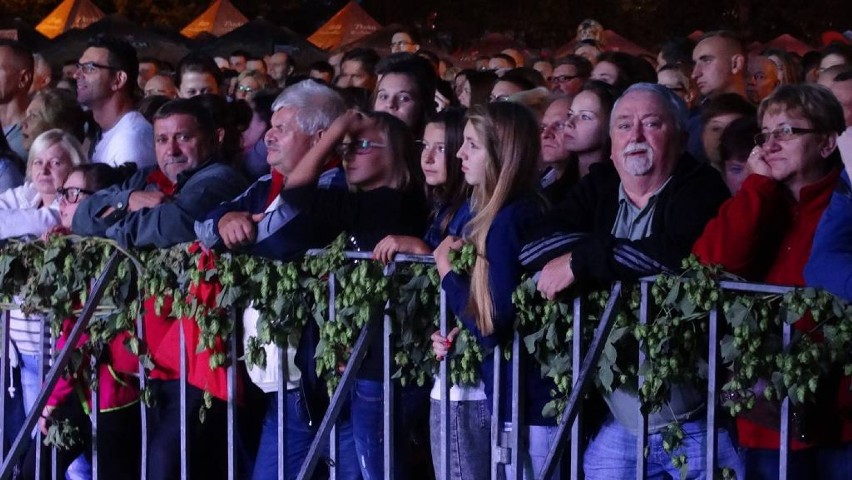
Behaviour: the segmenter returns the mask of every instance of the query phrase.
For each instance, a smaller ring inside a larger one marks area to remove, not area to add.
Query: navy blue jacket
[[[518,260],[523,244],[524,233],[542,220],[543,210],[538,201],[529,197],[510,202],[501,209],[495,217],[487,235],[485,255],[489,262],[489,280],[494,307],[493,324],[493,334],[483,336],[476,324],[476,320],[467,309],[470,293],[470,278],[450,271],[444,278],[441,284],[447,295],[447,305],[477,339],[486,350],[481,373],[487,395],[492,398],[494,389],[493,380],[494,366],[493,355],[489,350],[501,343],[511,342],[515,329],[515,311],[511,295],[520,283],[524,268]],[[524,375],[526,400],[525,407],[526,423],[534,425],[553,425],[556,419],[545,419],[542,415],[543,406],[551,399],[550,392],[554,387],[550,378],[541,378],[540,368],[525,353],[521,359]],[[505,359],[501,364],[501,418],[508,421],[511,405],[511,372]]]
[[[852,189],[848,173],[844,170],[834,192],[831,197],[830,202],[821,219],[815,234],[810,258],[806,266],[804,273],[807,285],[824,288],[834,294],[852,302]]]

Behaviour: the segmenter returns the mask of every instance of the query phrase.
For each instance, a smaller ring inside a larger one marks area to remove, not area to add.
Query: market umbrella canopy
[[[783,50],[790,53],[795,53],[801,56],[810,51],[815,50],[815,48],[796,38],[788,34],[783,34],[771,40],[763,45],[763,48],[774,48]]]
[[[244,50],[261,57],[279,51],[283,51],[293,56],[297,63],[297,67],[303,67],[313,62],[326,59],[326,54],[301,36],[288,28],[278,26],[260,17],[259,17],[202,47],[201,51],[212,56],[227,56],[235,50]]]
[[[248,22],[248,19],[228,0],[216,0],[207,10],[181,30],[181,34],[189,38],[196,38],[199,34],[206,33],[218,37],[226,34]]]
[[[651,55],[649,51],[627,39],[612,30],[605,30],[603,34],[603,51],[618,51],[637,56],[646,56]],[[577,44],[577,37],[556,49],[555,58],[560,58],[573,53],[574,48]]]
[[[373,33],[380,29],[381,25],[374,19],[355,1],[351,0],[327,22],[314,32],[307,40],[323,50],[332,50],[344,45],[353,43],[365,36]]]
[[[0,20],[0,38],[16,40],[33,51],[38,52],[49,44],[49,39],[19,18],[9,19]]]
[[[134,46],[139,57],[148,56],[169,62],[174,65],[191,50],[192,42],[173,30],[153,28],[144,28],[130,21],[124,16],[117,14],[112,14],[84,29],[75,29],[65,33],[54,39],[48,47],[42,52],[46,59],[54,64],[59,64],[65,61],[79,58],[92,37],[102,34],[126,40]]]
[[[103,18],[105,14],[89,0],[65,0],[37,25],[36,29],[45,36],[52,39],[71,29],[83,29]]]

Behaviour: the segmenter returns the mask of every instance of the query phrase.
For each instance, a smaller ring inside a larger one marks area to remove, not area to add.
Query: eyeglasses
[[[785,125],[769,132],[763,132],[755,135],[754,138],[755,145],[759,146],[763,146],[769,139],[771,137],[778,141],[786,141],[791,139],[796,135],[811,133],[822,133],[823,131],[818,129],[802,128],[793,127]]]
[[[549,130],[557,133],[561,132],[565,129],[568,124],[568,121],[557,121],[550,124],[541,123],[539,127],[542,134]]]
[[[256,89],[243,85],[239,85],[237,88],[238,91],[246,93],[252,93],[256,91]]]
[[[385,148],[387,145],[375,142],[365,139],[359,139],[354,141],[342,143],[337,147],[337,153],[341,156],[345,156],[354,154],[359,155],[365,154],[374,148]]]
[[[57,192],[67,203],[72,204],[78,203],[80,199],[80,194],[92,195],[96,192],[93,191],[76,187],[70,187],[68,188],[60,187],[56,189]]]
[[[488,99],[489,103],[498,102],[504,102],[509,100],[509,95],[498,95],[500,96],[489,95]]]
[[[552,78],[553,82],[560,83],[565,83],[577,78],[581,78],[580,77],[579,75],[561,75],[557,76],[553,76]]]
[[[446,145],[443,143],[435,143],[431,144],[425,141],[420,140],[416,142],[421,150],[421,154],[432,153],[436,151],[441,155],[445,154],[446,150]]]
[[[77,69],[82,71],[85,74],[90,74],[94,73],[98,69],[105,69],[113,71],[117,71],[121,69],[112,66],[100,64],[93,62],[79,63],[79,61],[76,65]]]

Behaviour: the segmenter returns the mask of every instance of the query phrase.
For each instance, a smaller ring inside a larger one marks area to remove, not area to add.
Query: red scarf
[[[146,179],[146,183],[156,185],[159,191],[160,191],[168,197],[173,197],[177,191],[177,184],[173,183],[159,168],[149,174]]]
[[[286,178],[283,174],[273,168],[271,171],[272,180],[268,196],[266,200],[265,207],[267,207],[277,198],[281,191],[284,185]]]

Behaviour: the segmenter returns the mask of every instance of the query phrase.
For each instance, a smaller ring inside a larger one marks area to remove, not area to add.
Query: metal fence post
[[[583,334],[583,318],[582,299],[578,294],[573,301],[573,315],[572,362],[571,373],[572,371],[572,389],[577,388],[579,377],[580,368],[583,352],[582,346]],[[582,425],[582,408],[578,405],[578,413],[574,419],[571,426],[570,455],[570,474],[572,479],[581,479],[582,451],[581,439]]]
[[[233,330],[231,334],[227,339],[230,352],[228,354],[228,365],[226,373],[227,377],[227,418],[228,470],[228,480],[234,480],[236,477],[237,464],[236,453],[236,439],[237,431],[236,424],[237,420],[235,400],[236,400],[236,391],[237,377],[236,373],[237,359],[236,320],[237,316],[234,308],[229,308],[228,315],[233,325]]]
[[[718,318],[719,308],[718,303],[714,303],[709,315],[708,350],[708,374],[707,397],[706,442],[706,467],[708,476],[713,476],[716,468],[716,455],[717,439],[716,420],[718,380],[717,372],[718,366],[719,347],[718,328]]]
[[[188,451],[189,445],[188,437],[187,392],[187,365],[185,335],[183,320],[179,318],[177,321],[179,324],[179,378],[180,385],[179,390],[180,414],[180,476],[181,480],[186,480],[190,477],[188,468],[190,452]]]
[[[645,453],[648,433],[647,415],[643,410],[642,406],[641,391],[644,381],[644,376],[639,373],[637,386],[639,411],[637,412],[638,416],[638,426],[636,434],[636,476],[637,480],[643,480],[646,476],[646,467],[647,461]],[[644,281],[640,283],[641,296],[640,305],[640,324],[644,326],[648,325],[648,299],[649,293],[648,282]],[[641,366],[646,361],[645,346],[645,341],[640,341],[638,351],[638,371],[641,372]]]
[[[439,471],[435,473],[439,480],[451,480],[451,450],[449,434],[450,424],[450,371],[449,366],[450,358],[446,358],[439,364],[439,380],[440,402],[439,406],[440,422],[440,452]],[[446,298],[445,290],[439,288],[440,303],[439,307],[440,311],[439,326],[442,337],[446,338],[451,330],[448,325]]]

